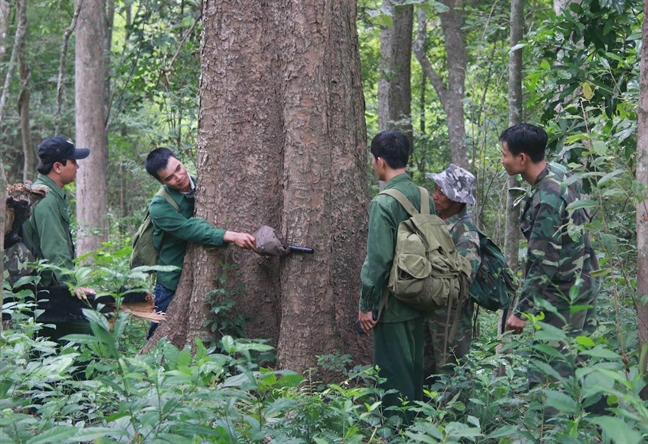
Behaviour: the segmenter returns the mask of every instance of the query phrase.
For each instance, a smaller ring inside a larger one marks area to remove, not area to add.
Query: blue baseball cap
[[[76,148],[74,143],[62,136],[55,136],[42,141],[39,146],[37,154],[40,159],[42,164],[51,164],[68,159],[72,159],[76,160],[83,159],[89,156],[90,152],[90,148]]]

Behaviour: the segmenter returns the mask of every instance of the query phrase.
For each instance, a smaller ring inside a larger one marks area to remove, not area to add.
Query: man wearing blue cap
[[[42,270],[39,286],[46,287],[62,285],[72,280],[72,274],[65,272],[74,269],[75,250],[70,229],[70,217],[67,194],[63,191],[64,186],[75,180],[78,167],[77,160],[83,159],[89,156],[90,152],[89,148],[76,148],[72,142],[61,136],[57,136],[44,140],[40,145],[37,153],[40,160],[37,169],[39,173],[34,185],[41,185],[47,187],[47,195],[33,210],[31,217],[22,226],[22,238],[28,249],[39,259],[45,259],[50,264],[59,268],[55,270]],[[94,293],[88,289],[77,289],[77,295],[81,296],[84,293]]]

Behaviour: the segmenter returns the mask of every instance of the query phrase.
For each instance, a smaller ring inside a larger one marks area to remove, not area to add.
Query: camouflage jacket
[[[464,206],[460,212],[446,219],[446,223],[450,232],[458,252],[464,257],[470,261],[472,268],[471,277],[471,282],[473,281],[481,263],[480,244],[480,239],[475,225],[471,218],[467,213],[467,208]]]
[[[520,216],[520,228],[528,243],[528,250],[525,268],[525,278],[521,288],[519,300],[515,310],[516,314],[532,312],[534,305],[534,298],[542,298],[560,309],[568,307],[574,303],[590,303],[592,296],[592,281],[588,274],[590,245],[582,227],[587,220],[584,210],[578,210],[571,213],[567,211],[567,206],[581,197],[576,183],[566,187],[563,182],[568,175],[566,168],[554,163],[548,163],[546,168],[540,173],[525,200],[523,210]],[[580,277],[583,281],[574,300],[570,301],[569,292]]]

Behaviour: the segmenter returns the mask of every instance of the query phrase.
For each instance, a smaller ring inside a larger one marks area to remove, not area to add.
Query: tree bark
[[[411,66],[413,15],[413,5],[394,6],[391,0],[383,0],[383,7],[389,9],[392,13],[393,26],[382,28],[380,37],[381,51],[380,78],[378,84],[378,122],[380,130],[397,129],[405,133],[410,141],[410,151],[413,146],[413,134],[411,120]]]
[[[18,45],[18,58],[20,85],[20,91],[18,99],[18,111],[20,119],[23,155],[23,172],[22,177],[23,183],[30,179],[34,176],[35,160],[35,155],[31,141],[30,114],[30,69],[27,60],[26,45],[27,25],[27,0],[22,0],[19,11],[19,26],[24,28],[25,32],[21,34],[21,39]]]
[[[648,199],[644,195],[644,200],[637,202],[636,215],[637,243],[637,302],[639,351],[643,350],[648,340],[648,305],[640,303],[644,296],[648,294]],[[642,27],[642,40],[639,83],[640,85],[638,107],[637,154],[636,180],[642,184],[648,185],[648,49],[648,21],[644,19]],[[648,14],[648,0],[643,0],[644,15]],[[648,393],[642,389],[642,399],[648,399]],[[648,370],[645,360],[643,371]]]
[[[80,9],[77,26],[75,61],[75,78],[76,142],[77,146],[91,148],[91,155],[84,161],[79,162],[80,166],[77,176],[77,253],[81,256],[97,249],[107,240],[107,171],[108,159],[105,109],[107,100],[105,88],[106,71],[104,65],[104,37],[106,33],[106,0],[83,1]]]
[[[277,348],[279,367],[302,371],[316,365],[316,356],[341,350],[352,355],[357,362],[370,363],[372,352],[370,341],[353,332],[360,286],[359,275],[365,250],[368,194],[366,179],[366,140],[356,24],[356,3],[352,0],[329,2],[306,0],[295,9],[290,2],[223,1],[207,0],[203,3],[202,66],[197,168],[199,179],[195,214],[223,228],[253,232],[264,223],[279,229],[291,244],[314,247],[315,255],[292,254],[283,258],[263,258],[231,247],[224,252],[211,252],[197,246],[189,249],[180,286],[167,313],[168,321],[158,329],[148,347],[163,335],[179,346],[192,343],[195,337],[209,336],[203,324],[208,317],[204,296],[216,287],[236,299],[235,311],[248,317],[245,328],[246,337],[269,339]],[[235,286],[244,285],[244,294],[233,294]],[[214,281],[214,277],[227,277],[226,282]]]
[[[464,22],[463,0],[443,0],[442,3],[448,7],[447,11],[440,14],[446,50],[446,64],[448,68],[448,79],[446,83],[432,65],[424,49],[427,24],[426,10],[420,7],[418,11],[418,26],[417,37],[413,47],[415,53],[424,74],[430,81],[433,86],[446,113],[451,156],[452,162],[459,166],[469,169],[466,145],[465,117],[463,105],[467,59],[465,36],[462,29]]]

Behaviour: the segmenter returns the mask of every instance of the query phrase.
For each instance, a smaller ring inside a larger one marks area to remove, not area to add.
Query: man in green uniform
[[[171,271],[158,271],[156,285],[154,293],[156,310],[165,313],[172,300],[180,280],[183,263],[189,241],[210,247],[224,247],[231,242],[242,248],[251,249],[255,248],[255,238],[250,234],[223,230],[216,228],[206,221],[194,216],[194,204],[195,179],[190,176],[185,167],[169,149],[159,147],[148,154],[145,164],[147,172],[162,184],[167,194],[177,204],[177,211],[163,196],[155,195],[149,205],[149,211],[154,228],[154,244],[159,253],[157,265],[179,267]],[[147,338],[151,337],[158,324],[152,323]]]
[[[426,177],[435,181],[435,189],[433,197],[437,213],[446,223],[455,244],[457,251],[471,263],[471,282],[473,281],[481,263],[480,240],[476,227],[467,211],[469,205],[476,204],[471,191],[476,178],[468,171],[451,163],[447,169],[438,174],[427,173]],[[452,370],[447,364],[455,365],[469,353],[472,339],[474,303],[471,297],[460,307],[454,307],[450,310],[444,309],[435,311],[426,319],[425,339],[425,375],[429,376],[441,373],[446,373]]]
[[[370,202],[367,253],[361,272],[362,289],[359,304],[358,320],[365,333],[374,328],[374,364],[380,368],[380,376],[387,379],[381,387],[385,389],[396,389],[398,393],[385,396],[382,403],[385,407],[402,405],[399,398],[406,398],[411,402],[423,399],[423,335],[424,313],[396,299],[386,288],[395,250],[397,229],[400,223],[408,219],[409,215],[396,199],[388,195],[379,194]],[[374,137],[371,144],[372,165],[378,179],[386,182],[385,189],[395,189],[403,193],[420,212],[420,190],[410,179],[405,170],[409,155],[409,142],[406,136],[398,131],[383,131]],[[430,199],[430,210],[434,212],[434,202]]]
[[[509,128],[501,134],[501,162],[509,175],[521,174],[522,178],[532,186],[525,200],[520,219],[520,228],[528,243],[528,250],[525,268],[525,275],[517,304],[506,322],[506,329],[521,333],[526,324],[523,314],[544,312],[544,322],[559,328],[566,328],[571,336],[582,334],[588,315],[587,309],[571,312],[570,307],[578,305],[593,306],[596,300],[597,284],[589,273],[595,265],[595,257],[584,228],[588,217],[582,209],[571,212],[567,210],[568,205],[580,198],[577,185],[566,185],[562,183],[568,175],[565,168],[545,161],[547,134],[542,128],[528,124],[520,124]],[[567,357],[571,363],[559,362],[554,365],[562,376],[570,375],[575,365],[572,357]],[[532,386],[544,380],[532,370],[529,374],[529,381]],[[549,304],[553,306],[556,312],[544,309]],[[556,347],[562,351],[565,344],[560,344]]]
[[[38,154],[40,162],[37,168],[39,173],[33,186],[45,186],[47,190],[46,197],[34,207],[31,217],[22,225],[22,240],[37,259],[43,259],[57,268],[42,270],[38,287],[53,287],[68,284],[74,284],[74,266],[75,250],[70,228],[70,217],[67,194],[63,191],[64,186],[74,181],[79,167],[77,160],[84,159],[90,155],[89,148],[76,148],[72,142],[61,136],[56,136],[45,140],[39,145]],[[83,319],[74,321],[55,323],[57,329],[47,328],[42,329],[39,334],[57,341],[64,335],[75,333],[91,333],[89,323]],[[77,297],[94,294],[94,290],[86,288],[75,288]]]

